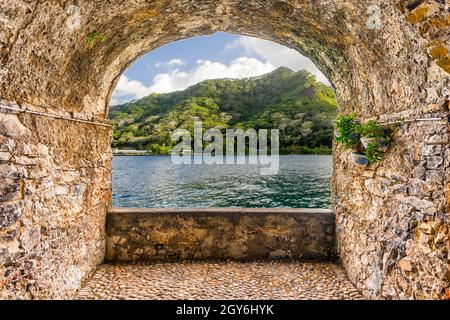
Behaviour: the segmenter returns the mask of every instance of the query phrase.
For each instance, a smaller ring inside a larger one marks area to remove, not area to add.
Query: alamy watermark
[[[279,136],[280,134],[278,129],[271,129],[269,138],[269,130],[265,129],[261,129],[257,131],[254,129],[248,129],[245,131],[241,129],[226,129],[225,134],[220,130],[215,128],[207,130],[203,132],[203,123],[198,121],[194,123],[193,138],[190,131],[186,129],[176,129],[171,136],[172,141],[177,143],[173,148],[171,154],[173,164],[181,164],[234,165],[232,164],[243,165],[247,164],[259,166],[261,175],[276,175],[279,171]]]

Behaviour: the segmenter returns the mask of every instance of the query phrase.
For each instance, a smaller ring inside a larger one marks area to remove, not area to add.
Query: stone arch
[[[376,5],[366,0],[339,1],[335,0],[242,1],[236,0],[179,1],[161,0],[150,2],[144,0],[99,2],[85,1],[42,2],[1,0],[0,18],[4,27],[0,32],[0,106],[9,106],[9,114],[0,114],[0,142],[2,153],[1,177],[6,188],[1,189],[6,204],[0,206],[0,217],[6,217],[0,233],[7,243],[0,255],[0,270],[7,274],[1,292],[8,297],[68,297],[79,287],[80,282],[103,258],[103,226],[110,195],[110,128],[82,122],[74,122],[14,111],[21,108],[91,121],[105,122],[109,97],[120,75],[129,64],[142,54],[171,41],[221,31],[250,35],[275,41],[298,50],[313,59],[331,81],[343,112],[356,112],[361,119],[377,118],[382,121],[392,121],[401,116],[408,119],[435,118],[439,120],[406,123],[398,130],[394,147],[383,162],[366,170],[357,170],[352,166],[347,153],[335,147],[333,189],[340,257],[351,279],[363,292],[372,297],[396,298],[400,297],[429,298],[442,297],[448,287],[449,216],[448,137],[449,63],[448,5],[442,1],[378,1]],[[11,287],[11,264],[19,265],[20,270],[25,269],[33,254],[41,258],[41,267],[31,266],[31,275],[22,277],[20,285]],[[43,257],[59,258],[59,265],[50,264]],[[49,248],[49,243],[58,239],[59,244]],[[54,200],[47,200],[48,192]]]

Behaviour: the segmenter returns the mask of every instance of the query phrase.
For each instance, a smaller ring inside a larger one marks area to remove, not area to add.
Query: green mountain
[[[332,121],[336,118],[338,109],[333,90],[329,87],[316,81],[315,77],[305,70],[295,72],[287,68],[280,68],[263,76],[239,80],[231,79],[207,80],[184,90],[167,94],[155,94],[121,105],[111,107],[109,116],[114,125],[114,136],[113,147],[123,149],[151,150],[156,154],[167,154],[175,143],[171,141],[171,134],[175,128],[185,128],[193,132],[193,122],[199,120],[203,121],[203,129],[216,128],[222,129],[231,128],[280,129],[280,148],[283,153],[330,153],[333,133]]]

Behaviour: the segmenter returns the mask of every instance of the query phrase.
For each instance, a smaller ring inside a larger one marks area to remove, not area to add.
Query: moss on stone
[[[145,9],[139,11],[134,14],[133,19],[136,21],[141,21],[156,17],[159,13],[160,12],[156,9]]]
[[[436,62],[438,66],[439,66],[443,69],[448,73],[450,73],[450,56],[448,56],[444,58],[439,60]]]
[[[428,20],[422,25],[421,24],[420,30],[421,34],[424,34],[434,29],[440,30],[441,29],[445,29],[450,27],[450,14],[445,17],[435,18],[426,19]]]
[[[422,5],[410,12],[410,14],[406,17],[407,21],[413,24],[415,24],[423,21],[429,11],[429,9],[426,5]]]
[[[439,59],[443,58],[447,56],[449,52],[448,48],[442,43],[439,43],[430,50],[430,54],[433,60]]]

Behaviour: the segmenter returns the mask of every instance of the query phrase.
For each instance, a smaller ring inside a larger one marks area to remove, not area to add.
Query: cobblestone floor
[[[76,299],[162,299],[166,300],[179,299],[193,300],[198,299],[241,299],[245,300],[258,299],[361,299],[362,297],[346,277],[340,266],[330,263],[271,262],[258,262],[244,263],[230,262],[224,263],[203,262],[175,263],[120,265],[101,265],[92,278],[87,281]]]

